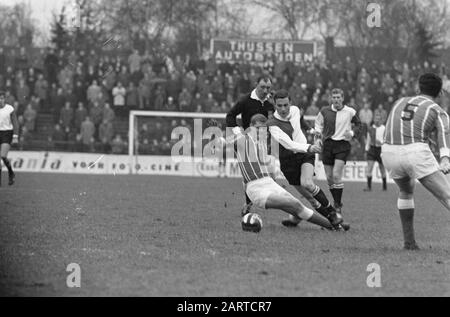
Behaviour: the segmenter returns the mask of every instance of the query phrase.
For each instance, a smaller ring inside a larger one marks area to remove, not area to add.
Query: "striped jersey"
[[[252,181],[271,176],[273,169],[273,162],[272,158],[269,154],[269,149],[268,145],[269,135],[267,128],[254,129],[250,128],[251,131],[242,135],[236,136],[232,142],[234,145],[234,149],[245,185],[246,184]]]
[[[437,131],[437,142],[441,153],[441,157],[446,156],[450,156],[450,119],[448,114],[437,104],[432,100],[424,96],[416,96],[403,98],[397,101],[394,105],[387,121],[385,137],[385,143],[392,145],[407,145],[415,143],[428,143],[433,132]]]

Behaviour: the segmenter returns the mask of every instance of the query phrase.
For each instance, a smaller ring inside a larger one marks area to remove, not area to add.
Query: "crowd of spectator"
[[[52,148],[59,150],[113,153],[127,153],[127,136],[116,130],[118,121],[124,121],[130,110],[139,110],[226,113],[241,95],[250,92],[253,88],[257,77],[264,72],[273,76],[273,90],[283,88],[289,90],[293,103],[301,108],[307,116],[316,116],[322,107],[329,104],[330,92],[335,86],[344,90],[346,103],[355,108],[366,125],[370,125],[375,114],[379,114],[386,120],[390,107],[399,96],[412,95],[416,90],[415,80],[424,70],[442,74],[446,88],[450,91],[450,82],[444,65],[437,65],[426,62],[422,65],[410,65],[396,61],[391,64],[380,62],[365,63],[349,58],[335,62],[316,60],[295,65],[288,63],[266,63],[263,67],[246,64],[216,64],[212,58],[168,57],[156,60],[146,52],[142,53],[135,50],[127,55],[113,56],[109,53],[74,51],[56,51],[52,49],[41,50],[32,56],[23,48],[6,51],[0,46],[0,90],[5,90],[7,102],[15,107],[21,127],[21,143],[26,144],[36,133],[36,119],[41,114],[53,115],[53,126],[47,136]],[[169,154],[171,145],[170,134],[172,126],[189,125],[186,121],[176,120],[169,121],[155,119],[141,122],[139,128],[139,151],[143,154]],[[364,138],[355,140],[355,149],[363,149]],[[448,107],[450,101],[447,95],[442,103],[443,107]]]

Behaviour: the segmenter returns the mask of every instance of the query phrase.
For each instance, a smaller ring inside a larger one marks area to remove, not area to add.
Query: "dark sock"
[[[312,194],[315,199],[320,203],[322,207],[326,208],[330,206],[330,203],[322,189],[320,187],[316,186],[316,188],[314,192]]]
[[[400,210],[400,216],[402,224],[403,231],[405,244],[407,244],[412,245],[416,243],[415,241],[414,226],[414,209],[403,209],[405,210]]]
[[[328,229],[332,229],[332,225],[331,224],[327,218],[315,213],[311,218],[307,220],[309,222],[320,226]]]
[[[12,171],[13,173],[11,165],[8,159],[6,158],[2,158],[3,161],[8,170],[8,171],[11,175]]]
[[[367,177],[367,181],[368,189],[372,189],[372,177]]]
[[[330,189],[331,196],[333,196],[333,199],[336,204],[336,187],[335,189],[333,184],[332,186],[331,184]]]
[[[342,199],[344,187],[344,184],[337,184],[339,185],[335,185],[335,195],[334,200],[336,204],[337,205],[341,206],[342,204]]]
[[[321,206],[321,207],[316,209],[317,212],[321,215],[327,218],[329,216],[330,212],[329,207],[328,208],[326,207]]]
[[[383,183],[383,190],[387,190],[387,179],[385,178],[382,179]]]
[[[337,198],[338,196],[337,189],[333,187],[334,188],[330,188],[330,192],[331,192],[335,205],[337,202]]]
[[[334,188],[329,190],[331,191],[334,201],[335,205],[341,206],[342,204],[342,202],[343,188]]]
[[[343,189],[343,187],[342,189],[337,189],[337,200],[336,202],[340,207],[342,204]]]

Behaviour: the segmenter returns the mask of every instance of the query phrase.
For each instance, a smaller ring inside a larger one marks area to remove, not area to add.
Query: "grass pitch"
[[[264,226],[260,234],[244,233],[240,226],[240,209],[243,203],[242,186],[239,179],[210,179],[144,176],[101,176],[18,174],[16,187],[0,187],[0,295],[11,296],[275,296],[450,296],[450,216],[432,196],[419,186],[416,198],[416,222],[417,240],[423,250],[416,252],[403,252],[400,221],[396,209],[396,189],[391,184],[388,192],[382,192],[376,183],[373,193],[363,193],[361,183],[347,183],[344,195],[344,215],[353,228],[347,233],[331,233],[305,223],[294,229],[283,228],[279,222],[285,217],[281,211],[262,211]],[[72,262],[81,266],[81,288],[68,288],[66,268]],[[381,288],[368,288],[366,281],[370,273],[366,268],[372,263],[380,264],[381,271]]]

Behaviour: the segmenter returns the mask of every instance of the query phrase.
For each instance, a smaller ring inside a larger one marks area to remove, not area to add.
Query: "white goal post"
[[[194,119],[218,119],[225,120],[227,113],[204,113],[182,112],[175,112],[153,111],[130,111],[129,119],[128,142],[128,155],[132,158],[135,154],[136,144],[135,146],[136,138],[136,133],[138,132],[137,121],[138,116],[139,117],[164,118],[185,119],[189,118]],[[314,121],[316,117],[314,116],[305,116],[305,120],[310,121]]]

